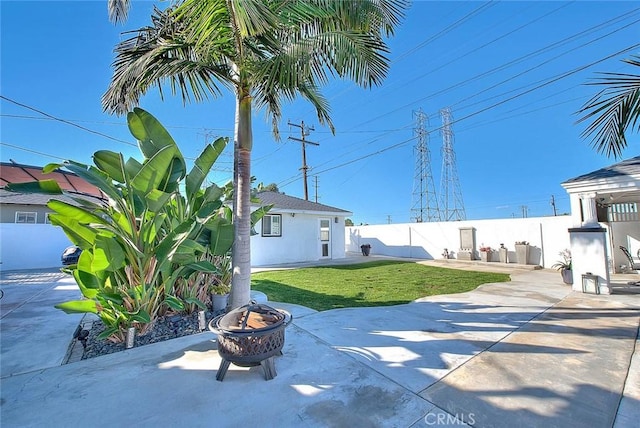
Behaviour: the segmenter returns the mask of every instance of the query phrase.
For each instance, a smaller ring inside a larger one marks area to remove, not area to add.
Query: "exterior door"
[[[331,223],[330,219],[320,219],[319,223],[320,229],[320,258],[331,258]]]

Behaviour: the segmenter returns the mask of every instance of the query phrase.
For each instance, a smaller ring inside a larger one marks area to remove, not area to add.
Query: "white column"
[[[596,200],[596,193],[591,193],[587,194],[581,194],[582,210],[584,219],[582,226],[585,227],[600,227],[597,219]]]

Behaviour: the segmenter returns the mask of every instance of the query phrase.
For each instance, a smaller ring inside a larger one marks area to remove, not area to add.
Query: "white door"
[[[320,219],[319,223],[320,229],[320,258],[331,258],[331,223],[330,219]]]

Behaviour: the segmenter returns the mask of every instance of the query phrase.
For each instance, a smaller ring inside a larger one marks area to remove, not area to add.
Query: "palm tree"
[[[232,91],[236,100],[236,113],[234,155],[234,226],[232,307],[242,306],[250,301],[250,246],[251,214],[250,197],[251,187],[250,158],[253,142],[251,121],[253,108],[264,109],[271,118],[275,139],[279,138],[278,125],[281,118],[281,99],[292,100],[299,95],[307,99],[315,108],[319,122],[333,128],[326,99],[320,94],[319,87],[334,76],[350,79],[364,88],[380,84],[388,71],[387,45],[382,38],[392,35],[408,5],[407,0],[269,0],[186,0],[164,11],[156,9],[152,17],[152,25],[135,31],[134,36],[118,45],[112,81],[102,100],[106,111],[119,114],[128,111],[150,87],[157,86],[163,96],[163,83],[168,83],[173,94],[179,93],[185,103],[221,96],[223,87]]]
[[[606,76],[591,84],[605,87],[592,98],[579,110],[578,114],[584,114],[577,122],[592,121],[582,134],[583,138],[593,135],[592,146],[599,152],[617,158],[622,157],[622,152],[627,146],[626,132],[629,127],[634,131],[638,131],[640,127],[638,120],[640,116],[640,75],[624,73],[602,73]],[[640,67],[640,57],[636,56],[622,61],[633,66]]]

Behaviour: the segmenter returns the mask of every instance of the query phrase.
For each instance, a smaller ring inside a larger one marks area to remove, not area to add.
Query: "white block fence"
[[[496,250],[503,244],[508,249],[510,262],[515,262],[515,241],[527,241],[530,246],[528,264],[549,268],[561,258],[559,254],[562,250],[570,248],[569,228],[573,226],[570,215],[569,216],[474,220],[446,222],[410,223],[379,225],[354,226],[345,228],[345,239],[347,251],[359,253],[362,244],[371,244],[371,254],[410,258],[429,259],[441,259],[445,248],[456,258],[460,247],[460,228],[473,228],[475,234],[476,250],[475,258],[479,259],[478,249],[482,246],[488,246]],[[496,251],[491,260],[498,261],[498,255]]]

